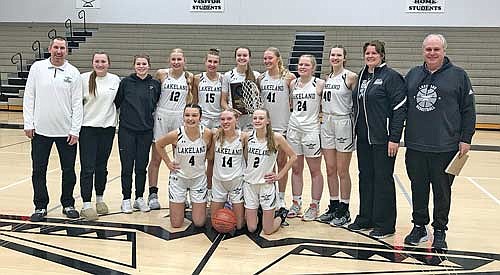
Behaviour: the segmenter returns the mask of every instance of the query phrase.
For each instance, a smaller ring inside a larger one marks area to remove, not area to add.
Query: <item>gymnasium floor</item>
[[[187,218],[183,229],[175,230],[169,226],[167,194],[167,171],[163,164],[160,173],[160,198],[163,208],[157,211],[127,215],[120,212],[121,195],[119,159],[115,144],[109,163],[108,185],[105,194],[105,200],[110,208],[110,213],[96,221],[68,220],[62,215],[59,202],[60,186],[60,172],[57,154],[54,146],[48,169],[48,186],[51,197],[47,221],[40,223],[31,223],[27,219],[33,210],[32,198],[30,144],[21,129],[15,129],[21,122],[20,114],[0,112],[0,201],[0,274],[80,274],[85,273],[110,274],[349,274],[500,274],[500,238],[498,234],[500,221],[500,131],[477,131],[469,160],[461,175],[454,181],[451,215],[447,239],[449,250],[436,253],[430,249],[430,241],[416,248],[404,246],[403,239],[411,229],[411,197],[409,181],[404,168],[404,147],[399,152],[395,171],[398,211],[397,234],[382,241],[371,238],[364,232],[352,232],[345,228],[334,228],[318,222],[305,223],[297,219],[288,220],[290,225],[270,236],[239,233],[233,236],[216,234],[211,228],[194,229]],[[351,175],[353,183],[350,217],[354,218],[358,208],[357,164],[355,154],[351,164]],[[304,204],[310,201],[310,182],[306,176],[304,191]],[[82,204],[77,183],[75,190],[76,206],[79,210]],[[328,192],[325,184],[321,208],[325,210],[328,199]],[[286,198],[291,198],[289,185]]]

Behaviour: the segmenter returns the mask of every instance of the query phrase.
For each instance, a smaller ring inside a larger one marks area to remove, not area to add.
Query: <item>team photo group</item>
[[[447,42],[442,34],[429,34],[422,41],[423,63],[410,69],[404,76],[390,67],[390,60],[386,60],[386,44],[378,40],[367,41],[359,50],[363,57],[363,69],[347,70],[348,53],[342,45],[333,45],[328,52],[330,71],[321,78],[316,77],[316,56],[308,54],[299,56],[296,75],[285,68],[279,49],[272,47],[257,55],[245,46],[234,49],[235,68],[227,72],[218,72],[221,61],[219,49],[208,49],[204,57],[205,71],[195,75],[184,68],[188,58],[180,48],[173,49],[168,56],[169,67],[152,72],[148,54],[136,54],[131,61],[133,73],[121,79],[109,71],[113,57],[102,51],[96,51],[90,58],[94,70],[82,73],[67,61],[68,48],[66,38],[53,37],[48,48],[51,57],[34,63],[29,72],[23,99],[24,132],[31,141],[33,198],[35,210],[29,219],[33,222],[45,221],[49,199],[46,176],[51,149],[55,142],[62,172],[61,202],[63,214],[70,219],[82,218],[92,221],[109,212],[104,196],[107,181],[108,165],[116,132],[121,168],[122,212],[127,214],[161,209],[160,196],[168,193],[170,225],[175,228],[183,227],[186,208],[191,208],[192,224],[202,228],[207,221],[207,206],[212,214],[227,207],[235,216],[235,229],[271,234],[288,224],[286,219],[292,218],[344,226],[353,231],[365,231],[373,238],[382,239],[395,234],[397,210],[394,168],[400,145],[404,140],[406,171],[411,183],[412,218],[413,228],[404,238],[405,245],[417,245],[432,239],[432,248],[447,249],[446,234],[454,176],[445,171],[451,159],[467,155],[475,129],[476,116],[472,86],[467,73],[453,64],[446,54]],[[350,165],[353,152],[356,152],[358,169],[359,210],[356,216],[350,213],[351,185]],[[75,165],[79,150],[81,211],[76,210],[73,191],[77,181]],[[159,172],[162,163],[169,169],[168,191],[158,190]],[[304,170],[306,163],[309,171],[311,201],[308,206],[303,202]],[[329,198],[324,213],[319,206],[326,180]],[[252,70],[250,59],[262,61],[266,69],[262,73]],[[429,213],[430,189],[433,194],[432,222]],[[292,197],[284,196],[290,181]],[[321,166],[324,158],[326,168],[324,176]],[[432,234],[427,229],[430,222]]]

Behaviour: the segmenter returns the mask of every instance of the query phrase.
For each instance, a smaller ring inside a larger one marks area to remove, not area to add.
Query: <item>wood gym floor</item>
[[[60,187],[60,172],[58,158],[54,146],[49,165],[47,178],[51,199],[47,221],[33,224],[27,220],[33,209],[32,198],[30,144],[19,126],[22,122],[21,114],[0,112],[0,238],[0,274],[79,274],[84,273],[109,274],[325,274],[500,274],[500,239],[499,234],[500,214],[500,131],[477,131],[468,163],[454,183],[449,229],[447,236],[449,251],[433,251],[430,247],[431,241],[416,247],[405,247],[402,240],[411,229],[411,191],[404,165],[404,147],[399,152],[395,172],[398,212],[396,235],[381,241],[371,238],[364,232],[352,232],[345,228],[336,228],[317,222],[307,223],[291,218],[288,225],[272,236],[243,233],[232,235],[219,235],[208,226],[201,229],[192,227],[188,218],[183,229],[175,230],[169,226],[167,192],[167,172],[164,165],[160,173],[160,199],[163,209],[146,213],[121,214],[120,210],[121,196],[119,159],[115,144],[109,163],[109,175],[105,198],[111,213],[100,217],[98,221],[68,220],[62,215],[59,201]],[[357,163],[354,154],[351,166],[352,187],[351,218],[355,217],[358,208]],[[310,180],[305,172],[304,204],[310,201]],[[79,210],[82,205],[78,182],[75,190],[76,206]],[[326,208],[328,192],[325,184],[321,208]],[[287,190],[287,199],[292,195],[290,185]]]

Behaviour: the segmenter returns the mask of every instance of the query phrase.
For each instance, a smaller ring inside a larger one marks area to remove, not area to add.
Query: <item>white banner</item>
[[[191,0],[189,1],[190,5],[190,11],[193,12],[224,12],[224,0]]]
[[[409,13],[444,13],[445,11],[445,0],[407,0],[406,12]]]
[[[78,9],[100,9],[100,0],[74,0],[76,1],[76,5],[75,8]]]

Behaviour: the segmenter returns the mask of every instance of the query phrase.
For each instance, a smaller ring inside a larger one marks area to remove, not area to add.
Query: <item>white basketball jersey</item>
[[[162,83],[161,90],[161,95],[157,107],[163,109],[170,111],[178,111],[182,112],[186,104],[186,100],[188,92],[188,85],[185,73],[184,71],[178,79],[171,77],[170,69],[166,78]]]
[[[287,130],[290,117],[290,95],[288,86],[284,77],[281,77],[277,79],[273,79],[266,70],[260,84],[261,96],[264,102],[264,106],[270,113],[272,124],[272,130],[278,132],[283,133]]]
[[[236,68],[235,68],[230,71],[226,72],[223,77],[223,79],[222,90],[228,92],[228,107],[232,107],[231,86],[231,84],[240,83],[244,82],[246,78],[246,77],[245,73],[242,74],[238,72]],[[258,78],[260,74],[258,72],[254,71],[253,72],[255,79],[257,79]]]
[[[200,74],[200,81],[198,87],[198,103],[202,108],[202,116],[207,118],[214,119],[218,119],[222,110],[220,102],[221,101],[222,79],[222,75],[217,72],[217,79],[212,81],[208,77],[205,72]]]
[[[276,161],[277,156],[277,152],[271,153],[268,149],[267,145],[267,141],[261,142],[258,140],[254,131],[250,136],[248,140],[247,149],[247,165],[244,174],[244,181],[248,182],[251,184],[262,184],[266,183],[264,179],[264,175],[273,171]]]
[[[176,172],[178,176],[184,178],[195,178],[201,176],[205,173],[205,163],[207,146],[203,138],[204,127],[200,125],[199,129],[200,133],[200,137],[193,141],[189,139],[183,126],[178,129],[178,138],[177,143],[175,147],[174,160],[180,165],[180,169]]]
[[[215,151],[214,161],[213,176],[216,179],[220,181],[228,181],[242,176],[245,165],[243,154],[243,146],[241,140],[241,132],[238,130],[237,137],[231,142],[226,141],[221,145],[218,139],[215,143],[214,151]]]
[[[348,71],[344,69],[341,73],[335,76],[334,77],[332,72],[326,80],[325,86],[323,91],[322,102],[322,109],[323,113],[327,114],[336,115],[348,115],[352,113],[352,91],[347,87],[346,80]]]
[[[293,110],[290,119],[289,127],[294,130],[301,132],[309,132],[314,131],[318,132],[320,130],[319,113],[321,101],[321,97],[317,93],[317,78],[313,77],[309,82],[300,87],[297,85],[300,79],[297,79],[292,92],[292,98]]]

